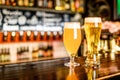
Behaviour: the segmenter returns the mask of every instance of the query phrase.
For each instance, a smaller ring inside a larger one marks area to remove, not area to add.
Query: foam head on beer
[[[87,17],[86,16],[84,25],[85,33],[88,47],[87,45],[88,49],[88,51],[86,60],[86,64],[91,66],[95,65],[99,65],[100,62],[98,54],[98,50],[100,38],[102,23],[101,18],[99,17]]]
[[[98,22],[102,22],[101,19],[101,17],[86,17],[85,20],[85,22],[95,22],[93,23],[97,22],[100,23]]]

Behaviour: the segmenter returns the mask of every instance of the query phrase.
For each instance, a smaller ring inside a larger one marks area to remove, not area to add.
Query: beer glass
[[[66,63],[65,62],[65,66],[72,66],[70,65],[75,66],[79,66],[79,64],[74,61],[74,59],[77,53],[77,51],[80,45],[81,41],[81,36],[80,23],[78,22],[65,22],[63,34],[63,42],[67,52],[68,52],[68,54],[70,58],[70,62]]]
[[[99,45],[98,47],[99,44],[101,31],[102,23],[102,22],[100,17],[86,17],[84,21],[84,25],[85,33],[87,41],[87,45],[88,49],[86,61],[85,62],[87,66],[94,66],[92,67],[96,66],[99,66],[100,62],[99,58],[98,49]]]

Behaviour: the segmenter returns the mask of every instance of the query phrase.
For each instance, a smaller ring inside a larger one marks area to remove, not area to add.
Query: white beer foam
[[[85,20],[85,22],[99,22],[97,23],[102,22],[101,19],[101,17],[86,17]]]
[[[73,28],[71,29],[76,28],[80,28],[80,22],[65,22],[64,27],[65,28]]]
[[[77,39],[78,35],[77,34],[77,29],[80,29],[80,22],[66,22],[64,27],[66,28],[73,29],[74,29],[74,39]]]

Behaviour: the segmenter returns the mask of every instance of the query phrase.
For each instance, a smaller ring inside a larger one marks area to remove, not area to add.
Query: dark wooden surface
[[[98,69],[88,68],[87,69],[84,65],[84,62],[85,58],[81,57],[76,58],[76,62],[80,63],[81,65],[77,67],[76,66],[72,72],[71,73],[69,67],[64,66],[64,63],[69,61],[69,59],[68,58],[56,59],[45,61],[38,61],[26,63],[12,64],[7,65],[3,66],[3,64],[0,68],[0,80],[120,80],[120,54],[108,53],[101,55],[101,63]]]

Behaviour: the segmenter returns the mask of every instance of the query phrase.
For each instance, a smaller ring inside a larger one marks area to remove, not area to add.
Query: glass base
[[[85,61],[85,67],[91,67],[97,69],[95,68],[99,68],[100,64],[100,62],[90,61]]]
[[[80,64],[75,62],[74,63],[68,62],[63,64],[68,67],[72,66],[76,67],[74,66],[80,66]]]

